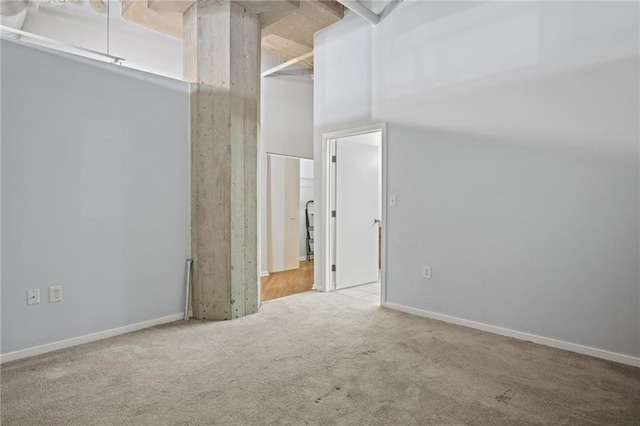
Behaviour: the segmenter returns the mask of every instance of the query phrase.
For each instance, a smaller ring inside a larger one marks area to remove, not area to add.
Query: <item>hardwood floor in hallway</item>
[[[314,269],[313,260],[309,261],[301,261],[299,269],[272,273],[267,276],[261,277],[261,301],[266,301],[276,299],[295,294],[311,290],[314,279]]]

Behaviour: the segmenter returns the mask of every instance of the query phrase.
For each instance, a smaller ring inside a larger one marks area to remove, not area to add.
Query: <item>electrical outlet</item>
[[[62,297],[62,286],[50,286],[49,289],[49,302],[51,303],[56,302],[60,302],[63,300]]]
[[[40,302],[40,293],[39,289],[29,289],[31,290],[27,290],[27,305],[32,305],[41,303]]]
[[[423,278],[426,279],[430,279],[432,278],[431,271],[431,267],[429,266],[423,266]]]

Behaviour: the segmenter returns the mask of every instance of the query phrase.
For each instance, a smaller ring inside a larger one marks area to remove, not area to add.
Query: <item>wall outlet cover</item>
[[[63,300],[62,295],[62,286],[50,286],[49,289],[49,302],[51,303],[56,302],[60,302]]]
[[[423,278],[426,279],[431,279],[431,267],[429,266],[423,266]]]

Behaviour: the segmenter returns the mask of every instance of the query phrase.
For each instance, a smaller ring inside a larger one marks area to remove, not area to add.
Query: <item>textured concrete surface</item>
[[[185,80],[192,82],[191,117],[192,156],[191,179],[191,233],[193,265],[192,314],[199,319],[232,319],[256,312],[258,307],[257,238],[257,137],[260,54],[260,23],[257,15],[232,2],[198,0],[184,15],[183,71]]]
[[[410,425],[447,424],[504,425],[635,425],[640,424],[640,369],[385,309],[344,293],[321,294],[308,292],[264,304],[259,314],[224,322],[182,321],[3,365],[1,372],[2,425],[200,425],[315,424]]]

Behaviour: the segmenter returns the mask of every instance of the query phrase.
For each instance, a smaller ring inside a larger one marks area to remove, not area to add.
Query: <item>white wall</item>
[[[179,313],[184,307],[185,261],[189,256],[189,90],[188,84],[116,66],[12,42],[2,41],[2,165],[2,254],[1,262],[2,320],[2,354]],[[62,303],[48,303],[47,288],[52,285],[63,285]],[[26,306],[26,290],[40,288],[41,304]]]
[[[266,169],[267,153],[275,154],[308,159],[313,158],[313,82],[309,76],[286,77],[266,77],[261,79],[260,155],[259,176],[260,208],[260,227],[261,243],[260,247],[261,273],[267,273],[267,259],[266,184],[267,178]],[[261,67],[263,72],[284,62],[282,58],[264,51],[263,50]]]
[[[261,122],[260,137],[266,152],[276,154],[302,158],[313,158],[313,83],[310,76],[271,76],[261,78]],[[267,70],[284,62],[281,58],[267,52],[262,51],[262,71]]]
[[[314,274],[315,286],[320,290],[325,290],[325,253],[325,217],[322,199],[326,186],[323,180],[322,172],[326,165],[322,140],[323,133],[369,124],[371,119],[371,25],[357,16],[347,11],[343,20],[316,33],[314,37],[314,145],[315,219],[316,243],[314,256],[315,260]]]
[[[125,20],[121,16],[121,2],[112,0],[110,4],[109,25],[109,54],[126,59],[123,66],[182,80],[182,40],[146,28]],[[29,9],[23,30],[69,44],[107,53],[107,16],[93,11],[88,4],[77,6],[67,4],[62,6],[41,6],[38,11]]]
[[[398,206],[387,211],[387,302],[631,356],[640,357],[639,194],[638,5],[634,3],[578,2],[504,2],[472,3],[404,2],[366,37],[363,24],[346,20],[316,35],[316,158],[321,158],[320,133],[365,121],[388,121],[388,194],[397,194]],[[351,86],[358,87],[369,78],[369,97],[364,91],[349,94],[357,108],[341,108],[337,92]],[[422,265],[432,266],[433,280],[421,279]],[[345,54],[346,49],[362,52],[358,59]],[[316,196],[323,189],[317,173]],[[321,102],[319,92],[327,93]]]

